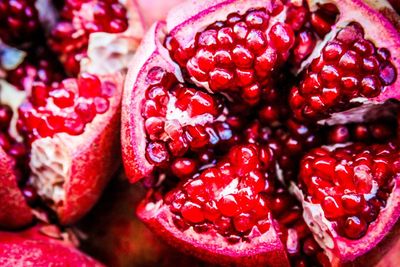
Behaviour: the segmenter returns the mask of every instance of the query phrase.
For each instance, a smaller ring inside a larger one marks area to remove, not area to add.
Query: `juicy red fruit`
[[[400,172],[400,159],[397,154],[399,150],[395,143],[369,145],[357,143],[352,145],[332,150],[322,147],[311,151],[302,159],[299,179],[302,187],[306,191],[308,196],[313,203],[320,203],[326,217],[335,223],[337,232],[350,239],[360,239],[367,231],[368,225],[375,221],[381,209],[385,207],[387,199],[391,193],[393,185],[392,181]]]
[[[116,0],[111,1],[97,0],[81,0],[77,1],[71,0],[67,0],[60,14],[61,19],[52,30],[49,42],[50,46],[59,56],[64,65],[66,72],[72,75],[77,75],[80,70],[80,62],[86,55],[90,34],[95,32],[118,33],[124,32],[128,28],[127,13],[126,8]]]
[[[103,114],[108,110],[110,97],[107,84],[102,84],[97,76],[86,73],[82,73],[77,79],[67,79],[60,83],[56,83],[51,86],[48,86],[42,83],[35,83],[32,88],[30,99],[19,107],[19,118],[17,126],[19,131],[28,138],[30,142],[42,137],[52,137],[54,134],[64,132],[73,135],[79,135],[83,133],[86,124],[91,122],[97,114]]]
[[[382,91],[388,86],[394,83],[397,77],[397,71],[392,63],[389,50],[383,47],[376,47],[371,40],[365,39],[364,29],[358,23],[353,23],[339,31],[335,38],[327,43],[321,51],[321,55],[313,60],[305,72],[304,77],[299,86],[295,86],[292,90],[290,97],[290,103],[295,115],[299,119],[309,119],[313,120],[318,119],[325,118],[332,112],[342,111],[362,104],[356,101],[350,101],[358,97],[369,98],[373,98],[379,96]]]
[[[243,97],[245,101],[252,105],[258,103],[261,97],[266,78],[271,76],[280,65],[287,59],[289,50],[293,46],[295,37],[292,28],[284,22],[277,22],[270,26],[270,20],[274,15],[263,9],[250,10],[243,15],[233,13],[228,15],[226,21],[217,21],[195,37],[195,41],[187,47],[181,47],[173,38],[167,39],[167,46],[174,60],[197,82],[207,82],[212,92],[227,92],[231,94],[238,94]]]

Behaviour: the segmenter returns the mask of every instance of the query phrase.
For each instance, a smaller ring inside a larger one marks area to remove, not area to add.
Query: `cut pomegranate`
[[[138,43],[143,31],[143,26],[139,18],[138,12],[134,2],[129,2],[125,5],[116,0],[111,1],[97,0],[78,0],[80,1],[67,0],[64,5],[60,13],[60,20],[51,31],[49,42],[50,47],[59,55],[67,73],[74,76],[78,74],[82,68],[89,71],[98,73],[99,64],[110,64],[115,66],[111,68],[102,66],[100,69],[107,70],[118,68],[124,68],[129,58],[125,58],[132,54]],[[108,60],[108,63],[104,63],[103,60]],[[89,45],[90,39],[94,40]]]
[[[118,75],[108,76],[96,76],[83,73],[78,79],[68,79],[57,85],[47,86],[42,83],[36,83],[29,91],[31,92],[26,102],[22,103],[26,91],[18,91],[15,87],[2,83],[1,100],[9,104],[12,109],[5,105],[1,106],[1,119],[0,144],[2,148],[8,155],[3,152],[4,172],[8,174],[1,179],[8,190],[3,192],[1,197],[6,199],[2,209],[5,215],[1,217],[1,223],[4,227],[13,228],[25,225],[32,220],[32,212],[26,203],[35,208],[44,203],[55,210],[61,223],[67,224],[77,220],[87,212],[95,202],[111,175],[115,171],[119,164],[118,160],[110,161],[113,156],[119,152],[118,137],[114,129],[119,126],[119,106],[121,95],[122,77]],[[25,139],[26,146],[15,141],[14,137],[21,139],[17,132],[16,127]],[[14,212],[19,212],[12,218]],[[91,106],[93,113],[89,113]],[[89,187],[91,194],[87,193]]]
[[[287,265],[285,253],[269,208],[274,201],[269,194],[273,189],[274,177],[274,164],[272,150],[267,148],[259,150],[255,145],[238,145],[231,149],[226,158],[187,179],[185,179],[160,200],[156,194],[149,196],[138,208],[138,215],[151,228],[158,234],[174,245],[179,244],[183,250],[193,253],[206,260],[218,263],[255,264]],[[250,259],[249,255],[253,255]]]
[[[305,69],[299,85],[294,86],[290,95],[290,103],[296,117],[303,120],[326,120],[329,124],[362,121],[365,116],[371,116],[370,112],[391,100],[399,100],[399,95],[395,89],[398,85],[397,72],[399,64],[398,49],[390,49],[397,46],[400,42],[397,31],[390,21],[376,12],[375,17],[365,16],[359,20],[349,18],[346,9],[353,8],[359,10],[359,14],[363,14],[372,8],[361,3],[354,3],[349,1],[349,3],[337,3],[337,7],[343,9],[336,23],[337,29],[331,32],[331,37],[326,39],[317,48],[306,62],[310,63]],[[383,18],[377,26],[374,22],[379,17]],[[388,38],[381,38],[383,33]],[[376,25],[375,28],[368,25]]]
[[[164,22],[155,23],[145,37],[134,58],[126,80],[122,108],[122,151],[125,170],[130,182],[142,180],[149,193],[138,210],[139,217],[158,235],[173,246],[212,263],[251,265],[258,264],[334,265],[338,262],[357,262],[376,251],[371,247],[359,248],[362,240],[379,247],[397,220],[397,195],[390,183],[396,181],[395,156],[382,156],[378,150],[387,148],[389,154],[397,155],[387,140],[395,138],[395,124],[391,125],[393,115],[398,112],[397,103],[400,96],[395,88],[399,85],[399,34],[391,20],[379,9],[359,1],[247,1],[208,0],[194,3],[189,1],[174,8]],[[316,200],[300,198],[305,209],[304,215],[310,213],[307,202],[322,206],[325,223],[336,226],[330,230],[336,234],[326,237],[328,246],[323,243],[310,222],[301,220],[302,208],[290,196],[300,190],[285,191],[285,186],[299,184],[306,195],[314,196],[308,191],[317,180],[312,174],[303,175],[303,162],[322,145],[345,146],[352,142],[363,142],[348,148],[358,150],[347,155],[331,155],[321,159],[319,153],[314,156],[318,169],[336,180],[335,167],[347,161],[354,174],[343,180],[359,179],[357,186],[350,184],[322,184],[313,190],[327,193]],[[369,153],[373,179],[381,180],[377,190],[373,192],[364,168],[352,159]],[[352,210],[361,202],[364,207],[375,204],[377,217],[367,218]],[[393,219],[384,230],[377,230],[376,225],[384,225],[392,215]],[[287,258],[288,262],[275,262],[276,257]],[[328,247],[341,241],[339,250]],[[263,238],[273,241],[266,247]],[[394,206],[389,208],[388,201],[394,201]],[[312,239],[309,227],[317,239]]]
[[[24,266],[28,265],[37,266],[42,266],[57,265],[61,263],[72,266],[86,266],[101,267],[103,265],[92,258],[84,254],[74,247],[74,245],[68,240],[61,240],[62,238],[67,236],[67,233],[62,233],[56,226],[50,225],[39,225],[20,232],[0,232],[0,264],[3,266]]]
[[[326,251],[331,261],[347,262],[356,259],[361,255],[375,247],[385,236],[385,229],[393,227],[398,218],[398,193],[397,187],[400,171],[397,144],[391,143],[366,146],[365,144],[357,143],[348,146],[335,148],[323,147],[313,150],[302,159],[299,177],[300,186],[305,212],[305,219],[320,244]],[[368,246],[360,246],[364,241]]]

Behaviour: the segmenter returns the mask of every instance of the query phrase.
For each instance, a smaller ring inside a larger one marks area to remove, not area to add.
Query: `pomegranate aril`
[[[235,216],[233,220],[233,224],[236,230],[243,233],[248,231],[251,230],[254,225],[254,221],[250,214],[246,213],[242,213],[237,216]]]
[[[80,74],[79,78],[78,76],[79,95],[86,98],[100,96],[101,94],[101,83],[98,77],[94,75],[85,72],[85,73]]]
[[[181,209],[182,217],[186,220],[191,223],[198,223],[204,221],[204,215],[201,209],[201,206],[197,204],[190,202],[186,202]]]
[[[234,196],[232,195],[226,195],[228,196],[224,196],[217,202],[217,206],[222,215],[229,217],[235,216],[239,214],[240,210],[237,202]]]
[[[53,101],[58,107],[63,108],[64,108],[72,106],[74,103],[75,98],[74,93],[70,91],[63,88],[59,89],[53,90],[49,93],[50,98],[51,96]]]
[[[287,24],[277,23],[271,27],[269,34],[270,39],[271,38],[272,42],[277,49],[281,52],[285,52],[291,48],[294,42],[294,35],[293,31]]]
[[[147,143],[146,152],[146,158],[152,163],[156,165],[162,165],[166,163],[169,159],[170,155],[164,143],[158,142],[152,142],[148,144]]]
[[[347,218],[344,225],[344,234],[347,238],[352,239],[357,239],[364,235],[367,231],[368,227],[367,223],[361,218],[354,216]]]

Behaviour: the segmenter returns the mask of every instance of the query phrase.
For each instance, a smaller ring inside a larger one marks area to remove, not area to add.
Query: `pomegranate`
[[[4,192],[0,195],[4,202],[0,218],[0,224],[7,228],[17,228],[29,224],[35,217],[40,220],[55,222],[65,225],[73,223],[83,216],[94,204],[120,163],[118,155],[120,147],[119,142],[120,106],[125,69],[138,44],[144,27],[134,2],[120,3],[116,1],[66,1],[61,3],[42,1],[32,1],[28,3],[19,0],[7,2],[7,8],[14,8],[17,13],[15,17],[21,25],[29,22],[25,16],[30,6],[34,6],[39,25],[37,29],[38,33],[34,42],[21,41],[9,34],[7,44],[17,45],[18,50],[2,44],[1,66],[4,70],[0,74],[6,81],[0,80],[0,136],[3,162],[8,164],[3,168],[13,174],[1,180],[10,185],[10,190]],[[21,8],[17,10],[13,7],[18,4]],[[66,29],[72,30],[67,35]]]
[[[65,225],[76,220],[86,213],[95,202],[112,174],[119,165],[118,160],[110,161],[118,152],[118,136],[115,130],[119,124],[119,107],[121,92],[122,77],[118,75],[99,76],[83,73],[76,79],[67,79],[58,84],[47,86],[42,83],[36,83],[32,86],[30,95],[24,100],[26,95],[25,91],[18,91],[15,87],[2,83],[2,100],[13,118],[2,130],[2,148],[6,150],[9,164],[5,168],[16,173],[3,181],[13,180],[10,185],[15,185],[15,191],[8,192],[8,199],[2,209],[14,211],[17,201],[25,210],[25,199],[35,209],[38,205],[37,201],[30,201],[30,192],[25,198],[21,197],[27,189],[34,190],[34,195],[38,194],[43,202],[57,213],[59,221]],[[29,223],[28,218],[33,218],[21,212],[19,216],[25,223]],[[25,143],[15,141],[14,137],[23,139]],[[10,102],[12,100],[19,100],[19,104]],[[16,99],[17,94],[23,97]],[[94,166],[102,166],[102,170]]]
[[[334,148],[324,147],[313,150],[302,159],[299,177],[301,193],[297,192],[302,197],[305,219],[332,262],[339,263],[353,261],[372,260],[371,256],[360,257],[376,246],[387,234],[388,229],[394,228],[398,217],[397,183],[399,171],[398,166],[398,146],[393,143],[368,145],[356,143],[348,146]],[[367,246],[360,246],[361,242],[366,242]],[[383,252],[386,248],[381,248]]]
[[[398,217],[396,183],[398,174],[397,143],[395,139],[396,124],[391,125],[393,116],[398,112],[398,77],[400,36],[395,24],[396,14],[385,13],[383,7],[391,8],[388,3],[362,2],[358,0],[306,1],[273,1],[209,0],[198,2],[186,1],[170,11],[165,21],[156,22],[145,36],[131,64],[125,84],[122,106],[122,154],[126,173],[131,183],[141,180],[147,190],[146,196],[137,209],[138,216],[159,236],[174,247],[212,263],[238,265],[274,265],[279,266],[316,264],[321,265],[362,262],[369,257],[376,259],[395,231]],[[307,169],[307,160],[314,162],[326,181]],[[345,184],[335,181],[339,168],[343,168]],[[317,217],[310,216],[310,204],[320,207]],[[347,209],[335,207],[339,200],[347,204]],[[364,208],[357,212],[351,209],[359,203]],[[295,194],[301,203],[293,200]]]
[[[392,22],[379,13],[372,17],[366,16],[358,20],[348,16],[347,12],[343,11],[338,15],[335,27],[313,53],[310,58],[306,60],[305,65],[309,63],[304,69],[303,77],[298,85],[294,86],[290,95],[290,103],[295,115],[298,119],[321,120],[331,124],[366,120],[370,117],[386,103],[386,107],[390,107],[388,103],[399,98],[395,89],[397,87],[398,49],[393,49],[399,43],[398,32]],[[355,1],[336,3],[339,10],[351,9],[357,9],[360,15],[373,9],[366,4]],[[373,22],[381,16],[383,20],[375,27],[369,27]],[[380,38],[383,32],[388,35],[388,38]]]
[[[143,33],[143,26],[135,1],[128,1],[124,3],[117,0],[112,1],[96,0],[83,0],[77,1],[67,0],[62,8],[60,12],[60,19],[52,29],[48,42],[53,51],[59,55],[67,73],[74,76],[78,74],[81,70],[99,73],[99,71],[108,72],[113,70],[117,67],[123,69],[126,65],[138,44]],[[107,59],[107,66],[99,65],[104,63]],[[113,67],[107,67],[108,64]]]
[[[63,233],[54,226],[50,225],[40,225],[20,232],[1,232],[0,237],[0,264],[3,266],[43,266],[56,265],[83,266],[104,266],[76,249],[72,242],[67,239],[71,236],[67,233]]]

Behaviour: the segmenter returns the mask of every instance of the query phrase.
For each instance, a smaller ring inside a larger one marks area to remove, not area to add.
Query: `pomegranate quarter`
[[[131,2],[124,4],[117,1],[88,0],[78,1],[29,1],[0,1],[0,164],[0,200],[2,204],[0,211],[0,227],[8,229],[21,228],[37,221],[43,221],[65,225],[74,223],[89,211],[96,202],[110,178],[120,165],[120,144],[119,140],[120,126],[120,107],[126,64],[134,53],[143,33],[143,26],[135,5]]]
[[[125,170],[131,182],[141,181],[147,190],[147,195],[137,209],[137,214],[155,234],[174,247],[213,264],[249,266],[322,266],[349,264],[373,265],[385,254],[396,239],[400,209],[399,203],[400,153],[397,117],[400,97],[398,72],[400,65],[400,35],[397,27],[399,19],[389,3],[357,0],[300,1],[270,0],[206,0],[185,2],[170,11],[165,21],[155,22],[145,36],[131,64],[125,83],[122,104],[122,153]]]

